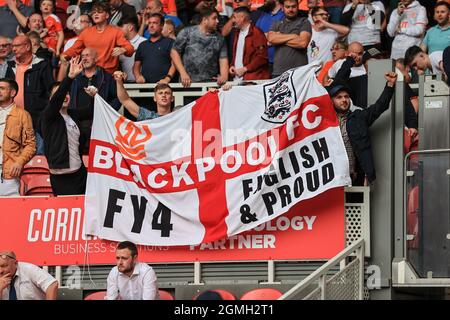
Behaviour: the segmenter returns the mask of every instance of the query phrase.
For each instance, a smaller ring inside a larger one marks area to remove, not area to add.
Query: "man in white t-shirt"
[[[420,47],[416,46],[412,46],[406,51],[404,60],[404,64],[417,71],[420,73],[430,72],[433,74],[440,75],[444,74],[445,75],[443,63],[443,51],[436,51],[430,54],[425,53]]]
[[[128,75],[128,82],[136,82],[133,72],[133,67],[135,60],[135,55],[136,51],[141,43],[146,41],[147,39],[143,37],[138,34],[138,22],[136,17],[125,17],[119,21],[118,25],[123,31],[126,39],[131,43],[135,50],[135,52],[131,57],[127,57],[124,55],[119,56],[119,59],[122,71]]]
[[[107,294],[105,298],[107,300],[158,300],[159,296],[156,275],[153,269],[145,263],[141,263],[137,261],[138,253],[137,246],[133,243],[129,241],[119,242],[116,251],[116,265],[109,274],[107,280]]]
[[[324,7],[314,7],[311,12],[312,25],[312,37],[307,49],[308,58],[308,62],[318,61],[322,64],[332,59],[332,55],[331,50],[337,38],[346,36],[349,32],[349,28],[341,25],[328,22],[329,16],[330,16]]]
[[[58,284],[57,280],[46,271],[33,264],[24,262],[18,262],[15,253],[12,251],[0,251],[0,300],[56,300],[57,296]]]

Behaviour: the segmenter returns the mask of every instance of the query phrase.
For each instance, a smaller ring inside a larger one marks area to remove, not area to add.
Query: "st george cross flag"
[[[298,202],[314,197],[329,189],[348,185],[350,181],[347,156],[340,132],[338,120],[327,92],[316,80],[313,64],[287,71],[279,77],[261,85],[233,87],[230,91],[209,92],[195,102],[167,115],[155,119],[137,122],[129,121],[112,109],[98,94],[95,98],[95,108],[90,150],[89,170],[85,202],[85,233],[109,240],[122,241],[126,240],[145,245],[193,245],[225,238],[253,228],[285,213]]]

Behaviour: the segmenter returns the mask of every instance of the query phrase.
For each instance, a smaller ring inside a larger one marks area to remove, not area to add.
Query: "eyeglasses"
[[[16,260],[16,258],[10,255],[6,254],[2,254],[1,256],[0,254],[0,258],[5,259],[9,258],[15,260]]]
[[[12,45],[8,43],[6,44],[0,44],[0,48],[7,48],[11,46]]]
[[[344,48],[338,47],[334,47],[329,50],[332,51],[345,50]]]

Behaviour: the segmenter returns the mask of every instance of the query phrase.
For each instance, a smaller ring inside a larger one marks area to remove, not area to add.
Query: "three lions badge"
[[[266,121],[273,123],[284,123],[288,117],[292,109],[296,104],[297,101],[295,89],[292,78],[294,70],[288,70],[281,75],[275,82],[267,83],[264,87],[265,110],[261,118]]]

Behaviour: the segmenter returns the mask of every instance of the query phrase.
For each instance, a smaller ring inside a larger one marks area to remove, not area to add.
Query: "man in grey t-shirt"
[[[228,60],[226,43],[224,37],[217,32],[218,18],[218,14],[216,10],[212,8],[206,8],[200,12],[201,17],[201,21],[199,25],[185,28],[178,34],[171,51],[171,57],[180,75],[181,81],[184,87],[189,87],[192,82],[207,82],[216,80],[219,85],[224,84],[228,79],[228,71],[229,65]]]
[[[307,18],[301,18],[297,16],[298,12],[298,2],[295,0],[286,0],[282,3],[285,16],[283,20],[273,23],[271,28],[267,36],[269,42],[275,47],[275,51],[272,77],[277,77],[287,70],[296,67],[302,66],[308,64],[307,52],[307,48],[310,41],[312,32],[310,23]]]

